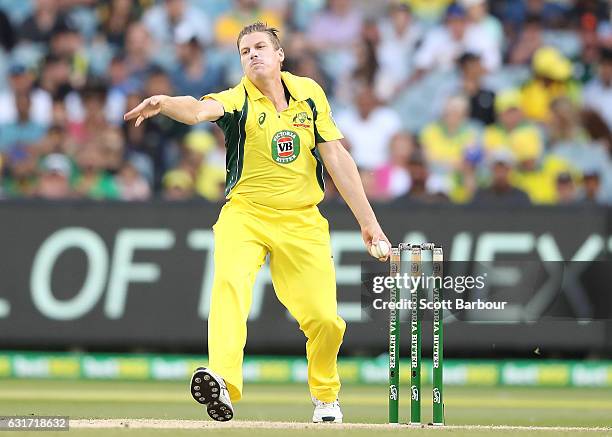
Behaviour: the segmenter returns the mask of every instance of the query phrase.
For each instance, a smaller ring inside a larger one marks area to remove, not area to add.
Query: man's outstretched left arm
[[[383,232],[367,198],[355,163],[351,156],[339,140],[331,141],[317,144],[319,151],[326,169],[331,176],[338,190],[352,211],[361,228],[362,237],[369,251],[371,245],[376,243],[381,240],[386,241],[391,248],[391,244]],[[387,257],[380,260],[387,260],[388,256]]]

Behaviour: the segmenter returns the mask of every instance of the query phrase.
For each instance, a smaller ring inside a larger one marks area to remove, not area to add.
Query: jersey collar
[[[296,101],[302,101],[307,99],[308,97],[296,84],[295,76],[288,72],[283,71],[281,74],[281,78],[286,86],[290,93],[292,98]],[[245,76],[242,77],[242,82],[249,96],[253,100],[258,100],[265,97],[257,87]]]

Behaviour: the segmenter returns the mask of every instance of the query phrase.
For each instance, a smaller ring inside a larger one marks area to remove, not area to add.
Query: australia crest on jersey
[[[306,112],[300,112],[293,117],[292,122],[293,127],[311,128],[312,119]]]

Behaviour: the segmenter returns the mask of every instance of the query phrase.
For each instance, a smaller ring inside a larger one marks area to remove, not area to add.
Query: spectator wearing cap
[[[34,194],[37,183],[37,164],[35,155],[33,149],[28,149],[21,147],[15,147],[6,154],[7,159],[5,165],[7,170],[4,185],[4,194],[8,197],[26,198],[30,197]]]
[[[421,46],[416,52],[414,61],[416,69],[413,80],[419,79],[427,72],[431,70],[452,70],[462,53],[469,52],[480,56],[484,67],[488,72],[495,71],[501,64],[501,54],[499,49],[492,40],[477,38],[467,32],[469,23],[464,8],[454,3],[447,10],[444,24],[439,26],[428,32]]]
[[[27,41],[35,43],[48,43],[54,30],[57,26],[62,24],[67,19],[58,11],[59,3],[55,0],[36,0],[34,6],[34,10],[32,14],[24,20],[19,29],[19,39],[23,41]]]
[[[34,195],[39,198],[53,200],[68,199],[74,197],[74,194],[70,184],[71,170],[71,162],[65,155],[53,153],[43,158],[40,165],[40,174]]]
[[[605,195],[602,189],[601,177],[599,172],[594,169],[588,169],[583,172],[582,181],[582,186],[581,201],[585,204],[606,204],[608,199],[605,198]]]
[[[466,95],[469,99],[470,108],[469,111],[469,117],[473,120],[480,122],[484,125],[489,125],[495,121],[494,103],[495,93],[483,85],[483,77],[486,72],[483,67],[479,56],[472,53],[465,53],[459,58],[458,63],[461,73],[461,86],[458,92]]]
[[[420,142],[433,172],[439,175],[450,176],[454,173],[461,170],[463,163],[463,159],[467,149],[474,146],[477,142],[479,133],[478,129],[468,121],[469,101],[464,95],[456,95],[450,97],[447,101],[440,119],[425,126],[420,135]]]
[[[181,156],[177,167],[188,172],[194,181],[195,181],[205,161],[206,154],[215,147],[215,140],[212,134],[203,130],[194,130],[183,137],[181,147]]]
[[[14,122],[4,123],[0,124],[0,152],[4,151],[12,147],[19,146],[23,146],[30,147],[42,139],[46,131],[46,127],[30,119],[31,107],[31,98],[29,93],[18,93],[15,98],[17,113],[17,120]]]
[[[490,157],[490,164],[491,180],[488,186],[477,190],[472,200],[471,204],[480,206],[484,205],[499,206],[527,206],[531,204],[528,195],[523,191],[513,186],[510,180],[510,176],[514,163],[514,158],[511,152],[506,149],[499,149],[492,153]]]
[[[207,15],[184,0],[163,0],[157,5],[146,11],[142,18],[143,23],[158,47],[167,47],[172,46],[174,39],[174,33],[177,28],[181,27],[185,28],[195,36],[202,45],[206,45],[211,43],[213,39],[212,28],[212,23]]]
[[[337,117],[336,121],[341,130],[345,133],[345,137],[351,148],[351,153],[358,167],[367,170],[375,170],[389,161],[389,144],[391,139],[401,128],[401,120],[399,116],[394,110],[380,102],[376,96],[372,87],[368,86],[361,86],[355,94],[355,107],[341,112]]]
[[[170,76],[173,85],[177,93],[181,95],[189,95],[198,99],[202,96],[210,93],[219,91],[223,88],[224,82],[224,74],[223,70],[219,64],[211,61],[208,57],[205,49],[189,28],[180,26],[175,30],[175,51],[178,61]]]
[[[557,175],[556,182],[556,190],[557,204],[562,205],[569,205],[577,203],[579,199],[579,194],[574,180],[569,172],[562,172]]]
[[[190,173],[182,169],[175,169],[166,173],[163,178],[163,191],[162,196],[165,200],[178,201],[190,199],[194,197],[194,182]]]
[[[600,58],[597,67],[597,77],[587,84],[584,89],[584,105],[600,113],[606,121],[612,131],[612,48],[603,48],[600,52]]]
[[[497,151],[506,149],[510,151],[514,160],[522,161],[527,157],[539,160],[544,150],[544,146],[541,133],[537,126],[525,119],[521,106],[521,92],[517,89],[507,89],[498,93],[495,99],[495,111],[497,115],[497,122],[485,128],[483,134],[483,143],[486,153],[489,155]]]
[[[33,72],[24,63],[17,61],[13,61],[9,67],[9,88],[0,93],[0,124],[15,123],[19,120],[16,95],[21,94],[21,95],[28,94],[30,101],[28,119],[39,125],[48,126],[51,122],[51,115],[52,99],[49,93],[34,83],[35,78]]]
[[[410,77],[412,73],[414,55],[417,45],[422,39],[424,32],[422,25],[413,17],[409,6],[405,3],[392,3],[389,8],[387,16],[379,22],[378,29],[380,41],[376,49],[379,66],[379,70],[376,81],[376,94],[384,101],[392,99],[396,93]]]
[[[200,137],[198,147],[205,149],[203,162],[198,172],[196,179],[196,190],[199,195],[210,201],[221,201],[224,197],[226,173],[225,155],[226,155],[223,133],[220,128],[215,125],[210,135],[206,132],[200,132],[205,135]]]
[[[522,86],[522,108],[525,115],[529,118],[542,123],[548,122],[550,115],[550,103],[557,97],[566,96],[574,101],[578,101],[580,96],[580,90],[572,79],[572,63],[558,49],[548,46],[538,48],[533,57],[532,64],[533,78]]]
[[[557,201],[557,195],[556,180],[558,175],[563,172],[568,172],[575,173],[576,171],[570,162],[561,157],[551,154],[540,157],[535,149],[530,150],[526,148],[518,157],[516,166],[511,174],[511,181],[512,185],[526,192],[533,204],[555,204]]]

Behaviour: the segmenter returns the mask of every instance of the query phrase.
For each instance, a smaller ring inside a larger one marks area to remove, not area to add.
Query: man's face
[[[505,163],[495,163],[492,168],[492,172],[493,186],[495,187],[504,188],[509,186],[509,180],[510,170],[511,170],[509,165]]]
[[[166,0],[165,4],[166,6],[166,10],[171,20],[175,22],[181,19],[184,13],[185,5],[183,0]]]
[[[377,107],[378,103],[376,96],[373,90],[369,87],[364,87],[358,91],[356,97],[355,101],[356,107],[358,111],[362,118],[367,118],[373,110]]]
[[[478,79],[484,75],[485,71],[483,67],[479,58],[475,58],[466,62],[463,66],[463,73],[466,78],[473,79]]]
[[[447,20],[447,27],[452,36],[455,40],[459,40],[463,38],[467,24],[465,18],[461,17],[449,17]]]
[[[255,32],[244,36],[240,41],[239,46],[239,50],[242,67],[247,77],[252,80],[257,80],[268,77],[281,69],[281,64],[284,59],[284,53],[281,47],[276,50],[269,36],[263,32]]]
[[[420,162],[410,162],[408,166],[408,170],[410,174],[413,184],[416,185],[424,186],[429,176],[428,170],[424,163]]]
[[[10,79],[10,83],[13,90],[17,93],[22,93],[29,92],[32,87],[34,80],[33,75],[29,72],[25,72],[17,74],[11,75]]]
[[[410,12],[406,8],[397,7],[391,11],[391,21],[395,29],[399,30],[403,29],[410,24],[411,18]]]
[[[509,108],[499,114],[499,118],[503,126],[507,129],[513,129],[520,124],[523,120],[523,114],[520,108],[516,108],[512,107],[514,108]]]

